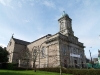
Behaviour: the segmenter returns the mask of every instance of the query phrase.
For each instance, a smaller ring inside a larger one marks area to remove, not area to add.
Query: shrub
[[[17,64],[9,63],[1,63],[0,65],[0,69],[6,69],[11,70],[15,68],[16,66],[17,68]]]
[[[62,68],[62,73],[70,74],[77,75],[100,75],[100,69],[68,69]],[[59,73],[60,72],[60,68],[41,68],[38,70],[45,71],[54,72],[58,72]]]
[[[7,63],[7,69],[10,70],[14,69],[14,64],[10,63]]]

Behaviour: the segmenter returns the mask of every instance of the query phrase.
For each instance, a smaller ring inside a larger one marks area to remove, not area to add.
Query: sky
[[[100,36],[99,38],[100,32],[100,0],[0,0],[0,45],[4,46],[6,47],[13,33],[14,35],[14,37],[20,39],[31,42],[45,35],[50,34],[54,34],[58,32],[59,32],[59,27],[58,20],[61,16],[64,10],[67,13],[72,20],[72,26],[74,33],[74,35],[78,37],[80,42],[84,43],[85,49],[85,54],[87,58],[90,58],[89,51],[90,49],[92,57],[94,58],[98,56],[98,49],[100,49]]]

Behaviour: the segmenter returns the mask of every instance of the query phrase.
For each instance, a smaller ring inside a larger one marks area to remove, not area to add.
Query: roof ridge
[[[33,43],[47,36],[52,36],[52,34],[48,34],[46,35],[41,37],[29,43]]]
[[[28,41],[23,40],[15,38],[12,39],[14,39],[26,42],[28,42]],[[29,42],[29,43],[30,43],[31,42]]]
[[[26,45],[30,44],[30,42],[19,39],[15,38],[12,39],[16,42],[15,43],[19,44]]]

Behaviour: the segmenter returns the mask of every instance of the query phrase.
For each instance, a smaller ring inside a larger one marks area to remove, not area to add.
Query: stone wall
[[[9,56],[7,57],[9,57],[9,61],[7,62],[12,63],[13,56],[13,52],[15,45],[15,43],[13,39],[11,38],[7,46],[7,51],[9,52]]]
[[[45,45],[46,37],[47,36],[43,37],[37,40],[32,42],[31,44],[27,45],[27,49],[31,52],[33,53],[35,49],[39,52],[38,53],[36,61],[36,65],[38,68],[44,66],[42,65],[46,65],[44,64],[48,61],[46,61],[47,57],[43,57],[42,59],[41,55],[41,51],[43,47],[46,48],[46,43]],[[33,61],[30,61],[31,65],[32,68],[33,66]],[[42,64],[41,66],[39,65]],[[32,57],[34,57],[33,55]]]
[[[15,63],[19,63],[19,60],[24,59],[22,57],[26,50],[26,46],[24,45],[19,44],[15,44],[14,50],[13,53],[14,54],[13,57],[13,61],[11,62]]]

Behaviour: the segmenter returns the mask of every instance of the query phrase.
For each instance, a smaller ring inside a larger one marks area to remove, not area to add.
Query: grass
[[[59,73],[51,72],[41,71],[33,72],[35,71],[31,70],[26,71],[28,70],[23,71],[19,71],[9,70],[0,70],[0,75],[60,75]],[[64,75],[72,75],[70,74],[61,74]]]

